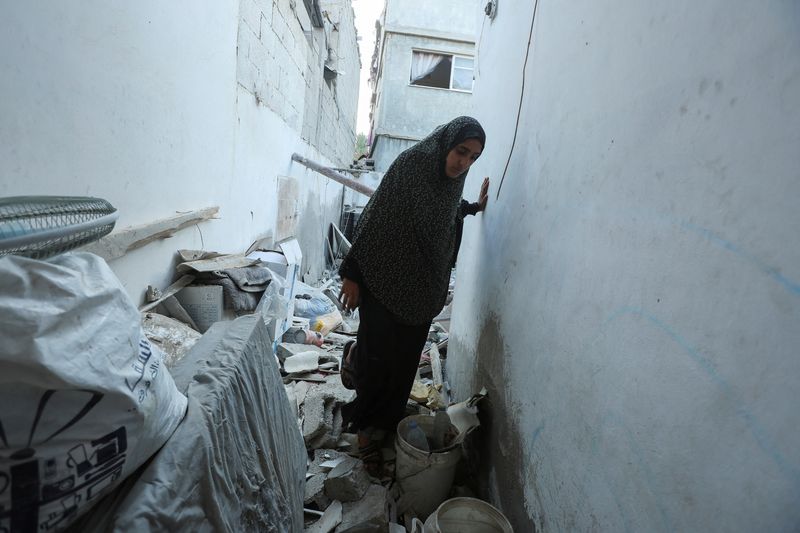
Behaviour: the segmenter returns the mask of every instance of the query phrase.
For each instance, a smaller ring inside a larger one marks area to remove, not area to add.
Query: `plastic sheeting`
[[[158,531],[181,532],[302,531],[304,484],[307,457],[302,437],[287,399],[264,321],[257,314],[215,324],[171,372],[180,391],[185,391],[189,403],[186,417],[165,446],[130,479],[97,506],[94,511],[71,528],[72,532],[102,532]]]

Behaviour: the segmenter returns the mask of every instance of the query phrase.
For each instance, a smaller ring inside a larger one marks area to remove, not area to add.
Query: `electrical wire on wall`
[[[535,0],[531,23],[525,58],[523,66],[522,77],[522,83],[514,133],[511,147],[499,185],[497,190],[496,199],[498,198],[511,160],[516,143],[517,136],[525,92],[525,83],[527,66],[530,52],[535,21],[538,10],[539,0]]]

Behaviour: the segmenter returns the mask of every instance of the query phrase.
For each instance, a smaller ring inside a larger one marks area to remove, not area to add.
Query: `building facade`
[[[478,2],[474,0],[444,0],[433,2],[422,0],[386,0],[385,7],[376,28],[376,41],[371,68],[371,155],[375,162],[375,171],[384,172],[398,154],[424,137],[437,126],[457,116],[470,113],[475,62],[476,23]]]

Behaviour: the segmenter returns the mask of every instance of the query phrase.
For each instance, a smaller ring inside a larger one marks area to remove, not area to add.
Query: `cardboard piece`
[[[204,285],[191,286],[185,287],[175,296],[194,321],[201,333],[207,331],[212,324],[223,319],[223,291],[222,286]]]

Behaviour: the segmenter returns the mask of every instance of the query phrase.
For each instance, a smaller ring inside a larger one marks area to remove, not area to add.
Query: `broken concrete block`
[[[319,368],[319,354],[312,351],[306,351],[286,358],[283,363],[284,371],[290,374],[303,373],[315,371]]]
[[[325,408],[323,418],[324,431],[317,437],[307,441],[307,447],[311,449],[326,448],[334,448],[339,439],[332,438],[331,433],[333,429],[334,417],[334,410],[336,409],[336,405],[334,401],[330,399],[324,402]]]
[[[295,417],[295,418],[299,418],[299,409],[298,407],[294,383],[290,384],[285,384],[284,386],[290,406]]]
[[[359,500],[364,496],[371,483],[369,476],[364,466],[362,461],[354,458],[347,458],[338,464],[334,469],[329,472],[325,481],[325,493],[329,498],[345,502],[350,502]]]
[[[316,449],[314,452],[314,458],[311,462],[308,468],[308,473],[313,475],[321,473],[326,473],[330,470],[322,466],[322,464],[332,461],[338,461],[337,464],[342,460],[351,457],[345,453],[330,449]]]
[[[294,389],[296,400],[296,404],[297,408],[301,407],[306,397],[308,390],[310,386],[310,383],[305,381],[299,381],[294,383]]]
[[[279,343],[277,347],[276,354],[281,361],[282,361],[291,356],[305,352],[312,351],[319,353],[321,355],[328,355],[327,351],[314,345],[291,343]]]
[[[324,473],[320,473],[307,478],[305,485],[304,505],[308,505],[312,503],[316,504],[318,508],[323,509],[329,506],[331,501],[325,492],[325,482],[326,476]]]
[[[327,429],[324,423],[324,419],[325,407],[323,401],[308,401],[308,398],[303,405],[303,436],[306,443],[307,443],[326,433]]]
[[[341,503],[342,502],[334,501],[326,508],[322,517],[306,529],[306,533],[329,533],[341,522],[343,507]]]
[[[350,530],[388,531],[388,520],[386,514],[386,488],[378,484],[371,484],[362,499],[356,502],[344,503],[343,508],[343,520],[336,529],[334,533],[341,533]]]
[[[355,391],[347,389],[342,385],[340,375],[331,375],[326,377],[325,383],[319,384],[314,387],[317,392],[327,399],[330,398],[335,400],[340,403],[350,403],[355,399],[356,393]]]

